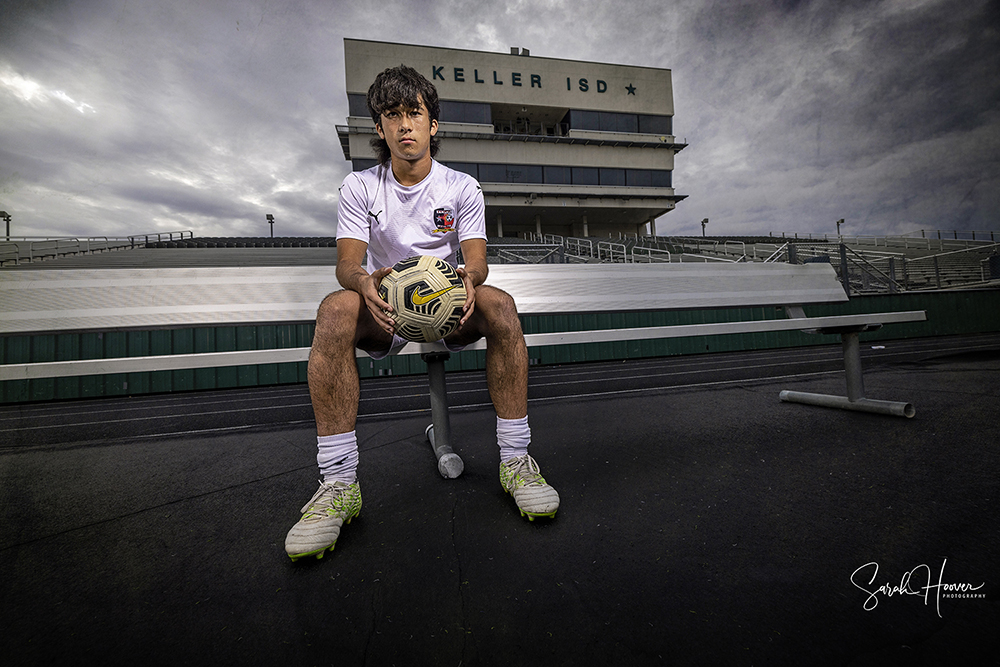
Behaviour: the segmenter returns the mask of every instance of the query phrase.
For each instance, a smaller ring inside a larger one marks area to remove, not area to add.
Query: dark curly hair
[[[432,121],[439,121],[440,105],[437,92],[433,84],[417,71],[405,65],[388,68],[378,75],[368,91],[366,100],[369,112],[376,125],[380,125],[381,114],[402,105],[414,108],[420,103],[418,97],[422,99]],[[386,141],[377,135],[370,142],[379,164],[387,164],[392,157]],[[437,154],[440,142],[436,137],[431,137],[430,152],[432,158]]]

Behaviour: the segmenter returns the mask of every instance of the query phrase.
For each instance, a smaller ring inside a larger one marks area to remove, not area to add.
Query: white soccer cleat
[[[559,505],[559,496],[555,489],[547,483],[541,474],[537,463],[530,455],[526,454],[500,463],[500,481],[505,490],[512,495],[522,516],[527,516],[531,522],[537,517],[554,517]]]
[[[314,555],[321,559],[327,550],[333,550],[340,533],[341,527],[359,514],[362,504],[360,487],[357,481],[349,485],[340,481],[332,483],[320,482],[320,487],[308,503],[301,509],[303,516],[291,529],[286,537],[285,544],[286,551],[292,560]]]

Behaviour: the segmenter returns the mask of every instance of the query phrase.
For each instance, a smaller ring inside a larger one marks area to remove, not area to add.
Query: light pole
[[[267,221],[270,225],[270,234],[271,238],[273,238],[273,234],[274,216],[271,214],[266,214],[266,219]]]
[[[703,236],[704,238],[706,234],[705,230],[707,223],[708,225],[709,220],[708,218],[704,218],[701,222]]]
[[[838,238],[840,235],[840,229],[841,225],[846,221],[843,219],[841,219],[836,222],[837,228],[837,232]]]
[[[11,216],[5,211],[0,211],[0,219],[4,220],[6,224],[6,240],[10,241],[10,228]]]

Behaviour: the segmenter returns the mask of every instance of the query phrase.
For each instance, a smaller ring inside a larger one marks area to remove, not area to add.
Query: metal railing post
[[[847,295],[850,296],[850,288],[849,271],[847,259],[847,249],[845,244],[839,244],[840,256],[841,279],[844,290]]]

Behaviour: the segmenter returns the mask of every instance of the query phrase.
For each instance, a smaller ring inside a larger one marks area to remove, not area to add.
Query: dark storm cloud
[[[343,37],[505,52],[510,45],[531,48],[532,55],[670,68],[674,83],[676,135],[691,144],[677,156],[673,185],[689,198],[658,223],[658,231],[700,233],[700,219],[711,218],[710,233],[833,232],[835,219],[846,218],[852,233],[882,233],[920,228],[996,228],[1000,205],[999,56],[998,3],[982,1],[785,2],[534,0],[484,4],[479,1],[355,3],[306,0],[213,3],[96,0],[0,3],[0,208],[13,211],[19,233],[60,234],[128,233],[183,226],[202,234],[260,233],[265,212],[282,221],[282,234],[333,234],[337,188],[348,170],[335,130],[348,114],[343,85]]]
[[[159,206],[168,211],[184,216],[193,216],[234,220],[250,218],[257,212],[254,208],[222,200],[213,193],[180,184],[167,185],[156,183],[144,185],[132,185],[116,186],[109,189],[112,194],[124,200],[145,204],[155,207]]]
[[[690,160],[696,179],[687,178],[680,165],[674,183],[691,195],[690,202],[699,208],[689,227],[703,214],[729,228],[752,227],[760,231],[809,228],[832,233],[835,219],[847,218],[855,233],[901,231],[922,227],[996,228],[997,206],[965,196],[978,183],[998,183],[1000,175],[983,151],[997,148],[998,49],[995,10],[985,3],[801,3],[791,7],[765,3],[705,5],[691,17],[674,65],[679,134],[687,133],[691,146],[677,161]],[[963,212],[957,216],[955,207],[964,199]]]

